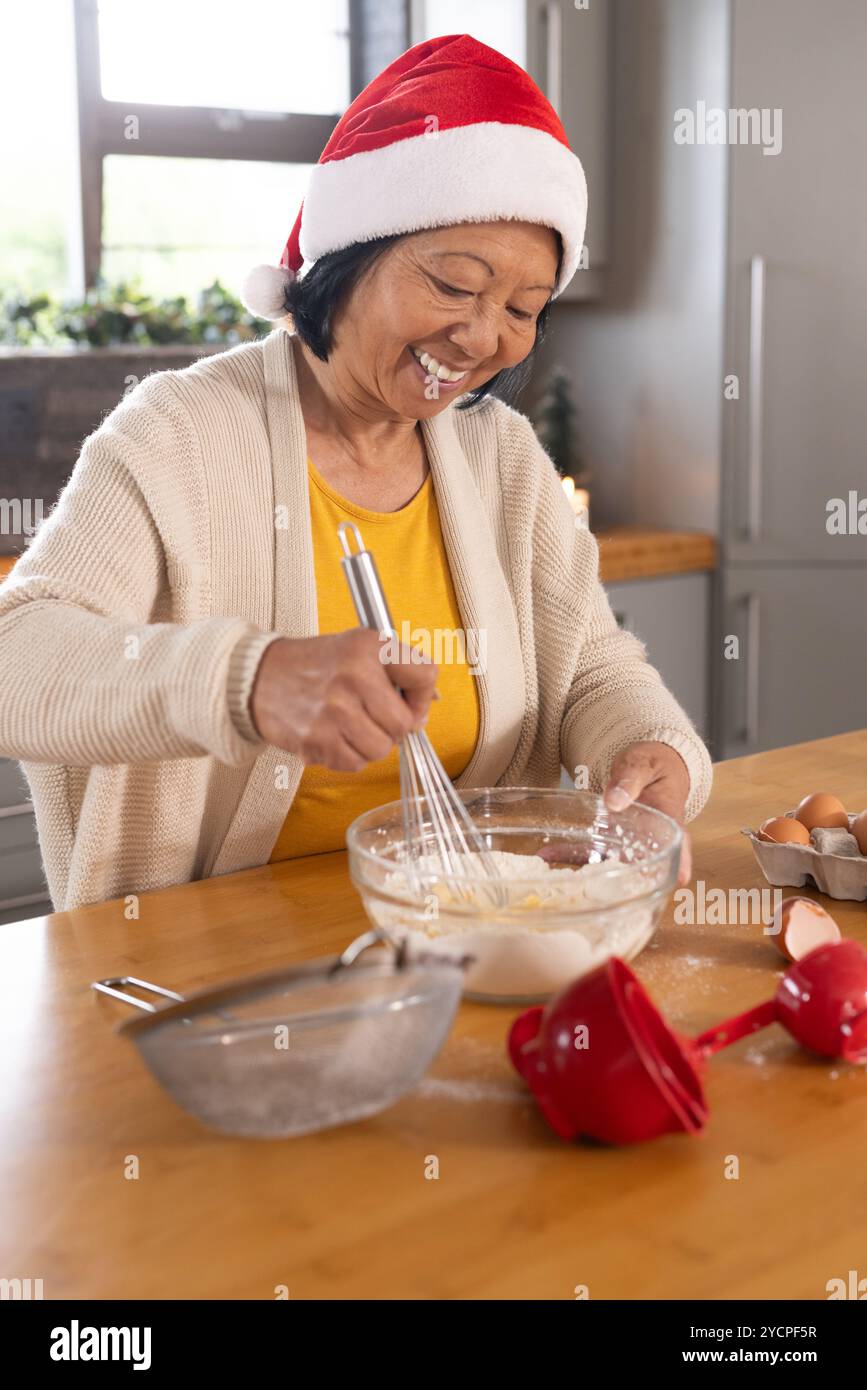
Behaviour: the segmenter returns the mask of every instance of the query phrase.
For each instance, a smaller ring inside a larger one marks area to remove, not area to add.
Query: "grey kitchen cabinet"
[[[588,220],[585,235],[588,268],[577,271],[560,302],[592,299],[600,294],[609,251],[610,179],[610,94],[609,73],[612,0],[587,0],[586,6],[571,0],[475,0],[469,5],[460,0],[409,0],[410,43],[445,34],[467,33],[506,55],[528,71],[557,111],[572,149],[579,156],[588,182]]]
[[[867,643],[852,636],[864,633],[864,571],[857,567],[830,570],[797,566],[751,567],[730,567],[723,573],[714,638],[724,757],[732,757],[845,732],[864,726],[867,683]],[[736,654],[728,660],[724,655],[726,645]]]
[[[718,756],[726,758],[843,732],[865,725],[867,534],[859,533],[860,501],[867,507],[867,390],[867,198],[863,176],[863,132],[867,118],[864,54],[867,50],[867,7],[859,0],[761,0],[731,0],[730,109],[763,110],[776,126],[776,153],[764,154],[762,142],[730,144],[724,372],[737,376],[739,396],[723,405],[721,517],[722,565],[714,640],[715,740]],[[831,499],[843,501],[848,522],[841,535],[828,530]],[[727,656],[726,640],[738,637],[737,659]]]
[[[862,0],[732,0],[730,107],[775,111],[782,143],[778,153],[765,154],[760,143],[732,144],[728,150],[730,207],[727,276],[726,372],[738,376],[739,397],[723,407],[723,538],[727,563],[867,562],[867,513],[863,517],[865,533],[828,534],[828,500],[855,494],[867,504],[867,389],[867,180],[864,173],[864,131],[867,124],[867,7]]]
[[[588,184],[588,214],[585,242],[588,268],[579,270],[561,297],[562,302],[585,300],[601,294],[609,251],[610,183],[610,89],[609,76],[612,0],[589,0],[585,8],[567,0],[526,0],[526,69],[543,90],[560,117],[571,147],[581,160]]]
[[[44,875],[35,822],[26,782],[17,762],[0,758],[0,924],[40,915],[52,910]]]
[[[700,735],[707,739],[710,722],[709,698],[711,591],[712,576],[706,571],[606,584],[605,589],[619,625],[639,637],[645,644],[648,658],[693,721]]]
[[[708,571],[615,582],[603,585],[620,628],[635,634],[645,645],[648,660],[659,672],[669,689],[692,719],[700,736],[707,741],[711,718],[709,689],[712,576]],[[566,789],[573,786],[572,774],[563,768],[560,785]]]

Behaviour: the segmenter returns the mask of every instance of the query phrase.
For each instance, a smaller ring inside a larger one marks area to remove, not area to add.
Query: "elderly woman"
[[[247,302],[279,323],[266,339],[143,380],[86,442],[67,487],[0,593],[0,753],[22,759],[32,791],[51,897],[57,910],[340,847],[355,815],[398,796],[397,741],[424,723],[450,777],[459,785],[557,785],[562,767],[579,769],[615,810],[636,798],[687,821],[703,807],[712,781],[708,752],[634,637],[619,630],[599,580],[597,542],[574,519],[554,469],[526,418],[506,403],[525,377],[550,307],[578,267],[587,209],[584,175],[552,107],[520,67],[465,35],[418,44],[381,73],[346,110],[317,165],[279,267],[258,268],[248,280]],[[359,628],[340,567],[339,522],[355,521],[375,556],[403,647]]]

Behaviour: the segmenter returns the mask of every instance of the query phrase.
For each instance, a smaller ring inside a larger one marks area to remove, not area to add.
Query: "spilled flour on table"
[[[434,1074],[424,1077],[413,1093],[423,1099],[463,1104],[487,1103],[511,1105],[534,1105],[532,1096],[511,1068],[504,1051],[472,1037],[450,1039],[445,1051],[437,1061]]]
[[[471,1103],[532,1104],[532,1097],[514,1086],[469,1080],[438,1078],[426,1078],[418,1085],[416,1094],[425,1099],[432,1100],[443,1100],[466,1104]]]
[[[741,1055],[744,1062],[758,1069],[760,1077],[764,1082],[770,1079],[770,1072],[767,1064],[774,1059],[769,1052],[762,1050],[758,1045],[751,1045],[745,1049]]]

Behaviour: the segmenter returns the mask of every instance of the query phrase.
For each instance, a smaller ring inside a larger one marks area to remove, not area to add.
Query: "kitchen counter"
[[[463,1004],[447,1046],[418,1090],[382,1115],[342,1130],[281,1142],[231,1140],[204,1131],[163,1096],[131,1045],[111,1030],[125,1011],[89,990],[91,979],[128,972],[182,990],[339,949],[366,925],[342,855],[332,853],[141,896],[139,920],[127,921],[122,900],[0,928],[0,1218],[4,1276],[43,1278],[45,1298],[272,1298],[282,1284],[292,1298],[574,1298],[576,1286],[587,1286],[591,1298],[825,1298],[827,1280],[865,1269],[867,1070],[809,1057],[776,1025],[711,1059],[706,1072],[711,1121],[703,1138],[672,1136],[629,1150],[564,1144],[548,1129],[505,1057],[504,1040],[516,1008]],[[766,887],[741,828],[787,808],[815,788],[833,790],[853,811],[866,805],[867,730],[720,763],[710,804],[692,826],[696,877],[709,889]],[[772,995],[783,961],[760,927],[674,926],[671,907],[635,969],[676,1028],[695,1033]],[[867,943],[865,904],[825,901],[846,933]],[[439,1159],[439,1179],[425,1179],[431,1155]],[[123,1176],[134,1154],[139,1177]]]
[[[717,562],[715,538],[709,533],[698,531],[681,531],[639,526],[623,526],[598,531],[600,579],[606,584],[633,579],[647,579],[679,574],[714,570]]]
[[[676,531],[637,526],[612,528],[595,533],[600,547],[600,578],[604,584],[627,579],[644,578],[714,569],[716,564],[716,545],[714,537],[708,533],[693,531]],[[0,555],[0,581],[10,572],[16,557]]]

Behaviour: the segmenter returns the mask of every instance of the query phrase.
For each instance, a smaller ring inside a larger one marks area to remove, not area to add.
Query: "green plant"
[[[0,306],[0,344],[13,347],[55,345],[67,342],[94,347],[216,344],[229,346],[260,337],[271,328],[267,322],[253,317],[217,280],[201,292],[193,309],[185,297],[157,301],[133,284],[98,285],[80,301],[59,305],[44,295],[30,300],[15,295]]]
[[[50,339],[51,331],[50,317],[54,307],[48,295],[41,295],[29,299],[16,294],[3,305],[0,314],[0,342],[12,346],[24,346],[31,342]]]
[[[571,476],[577,486],[586,487],[591,479],[591,474],[584,464],[577,427],[578,412],[572,397],[572,388],[569,376],[561,367],[554,367],[534,412],[533,421],[539,439],[561,476]]]

